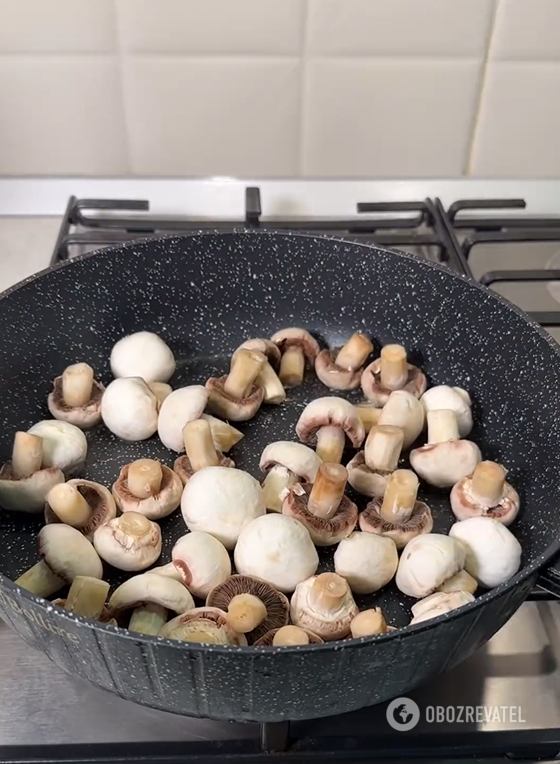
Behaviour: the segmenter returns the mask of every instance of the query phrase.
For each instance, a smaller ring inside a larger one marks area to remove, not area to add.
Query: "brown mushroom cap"
[[[258,640],[253,643],[254,646],[273,646],[273,641],[275,636],[280,629],[279,628],[270,631],[262,636]],[[305,631],[309,639],[309,644],[323,644],[324,640],[320,637],[307,629],[302,629],[302,627],[297,627]]]
[[[144,499],[140,499],[131,493],[128,486],[128,480],[129,464],[122,466],[119,476],[112,487],[112,493],[117,506],[121,512],[137,512],[152,520],[157,520],[167,516],[179,507],[183,486],[179,475],[165,465],[160,464],[162,477],[161,486],[157,493]]]
[[[225,390],[224,386],[227,379],[227,374],[219,378],[212,377],[207,380],[206,387],[209,392],[208,403],[208,409],[214,414],[227,420],[238,421],[245,421],[251,419],[259,409],[262,403],[264,395],[264,389],[256,385],[252,386],[249,393],[243,399],[238,399],[228,394]]]
[[[334,349],[325,349],[319,352],[315,361],[315,369],[317,376],[322,383],[331,389],[343,391],[354,390],[360,386],[362,372],[361,368],[355,371],[343,368],[336,364],[335,360],[341,348]]]
[[[381,358],[378,358],[368,365],[363,371],[361,378],[361,385],[365,398],[381,408],[385,405],[392,391],[384,387],[381,382]],[[417,398],[420,398],[426,390],[427,386],[427,381],[423,372],[412,364],[408,364],[408,378],[406,383],[401,389],[411,393]]]
[[[209,643],[240,645],[247,646],[246,635],[237,633],[229,626],[226,613],[218,608],[203,606],[186,612],[169,621],[164,625],[159,633],[161,637],[183,641],[189,641],[187,637],[189,632],[205,632],[217,636],[216,640],[209,640]],[[195,642],[203,642],[196,638]]]
[[[289,347],[299,347],[303,352],[309,365],[312,366],[315,362],[315,360],[320,351],[319,345],[312,335],[306,330],[301,328],[291,327],[279,331],[272,335],[271,340],[278,346],[282,353]]]
[[[388,479],[392,473],[390,470],[371,470],[367,465],[365,461],[365,452],[360,450],[347,465],[348,477],[348,481],[353,488],[361,494],[368,497],[383,497],[387,485]]]
[[[66,482],[69,485],[74,486],[83,497],[92,510],[92,514],[90,519],[84,527],[80,528],[80,532],[90,541],[92,541],[95,530],[117,516],[117,507],[110,491],[105,487],[95,482],[83,479],[73,479]],[[47,502],[44,509],[45,513],[45,524],[57,523],[61,523],[61,521]]]
[[[353,531],[358,521],[358,508],[348,497],[344,495],[334,515],[328,519],[314,515],[308,508],[309,496],[312,490],[313,485],[297,483],[290,489],[282,504],[282,514],[287,515],[301,522],[307,529],[313,541],[316,546],[331,546],[348,537]]]
[[[364,511],[359,516],[359,526],[362,531],[389,537],[394,541],[398,549],[403,549],[412,538],[432,531],[433,525],[433,519],[429,506],[423,502],[416,501],[411,516],[407,522],[400,524],[390,523],[383,518],[380,513],[382,499],[374,499],[369,503]]]
[[[71,406],[67,405],[63,397],[62,375],[55,378],[53,385],[53,390],[48,397],[48,407],[50,412],[54,418],[68,422],[82,429],[89,429],[97,425],[101,420],[101,400],[105,389],[103,385],[94,379],[92,385],[92,392],[90,400],[84,406]]]
[[[266,581],[246,575],[234,574],[221,584],[217,585],[209,594],[206,601],[206,606],[218,608],[226,612],[232,599],[236,596],[242,594],[250,594],[258,598],[265,606],[267,613],[266,618],[253,630],[245,634],[248,643],[252,644],[269,631],[280,628],[289,622],[289,602],[286,596],[277,590]]]
[[[310,402],[303,411],[296,426],[296,434],[303,443],[313,443],[317,433],[322,427],[333,426],[343,430],[354,448],[359,448],[365,436],[364,428],[354,406],[348,401],[342,398],[326,396]]]
[[[177,458],[174,463],[173,470],[179,477],[183,487],[194,474],[189,457],[185,454]],[[217,451],[218,456],[220,460],[217,466],[229,468],[235,468],[235,463],[232,459]]]

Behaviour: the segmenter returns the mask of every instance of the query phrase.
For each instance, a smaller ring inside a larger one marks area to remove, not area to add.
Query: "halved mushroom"
[[[279,377],[284,387],[290,388],[298,386],[303,382],[306,363],[312,367],[320,350],[318,343],[309,332],[301,328],[290,327],[277,332],[270,338],[279,348],[282,354],[279,373]]]
[[[299,521],[306,527],[314,543],[318,546],[331,546],[349,536],[356,526],[358,519],[358,508],[344,493],[348,476],[346,468],[340,464],[327,462],[320,465],[314,485],[297,483],[282,492],[282,513]]]
[[[38,535],[39,554],[42,560],[22,574],[14,583],[19,586],[41,597],[47,598],[67,584],[71,584],[78,575],[101,579],[103,574],[102,561],[93,546],[79,531],[65,524],[53,524],[42,527]]]
[[[28,433],[40,437],[42,441],[43,452],[42,459],[42,467],[58,467],[68,477],[81,469],[85,462],[87,453],[87,440],[83,431],[74,425],[56,419],[39,421],[29,429]]]
[[[466,561],[464,566],[468,573],[476,579],[481,587],[490,589],[502,584],[514,575],[520,568],[522,550],[518,540],[505,525],[490,517],[474,517],[454,524],[449,531],[449,536],[462,546],[466,554]]]
[[[409,448],[416,440],[420,435],[424,427],[425,421],[425,416],[424,409],[421,403],[414,395],[404,390],[391,392],[384,407],[380,409],[379,424],[398,427],[403,431],[403,449]]]
[[[148,387],[157,398],[159,407],[161,407],[161,405],[164,401],[173,391],[172,387],[169,384],[161,382],[147,382]]]
[[[410,622],[411,626],[437,617],[452,610],[463,606],[474,601],[474,596],[467,591],[438,592],[430,595],[414,604],[411,609],[413,617]]]
[[[45,507],[45,523],[64,523],[80,530],[87,539],[92,541],[95,530],[117,516],[117,508],[115,502],[109,490],[103,486],[95,482],[82,479],[74,479],[65,483],[54,486],[47,495]]]
[[[397,468],[399,459],[403,444],[403,431],[397,427],[385,425],[379,425],[372,428],[367,437],[364,449],[356,454],[347,466],[349,482],[356,491],[368,497],[383,497],[390,476]]]
[[[362,423],[366,436],[372,428],[378,424],[381,415],[382,409],[378,408],[368,401],[362,401],[355,405],[356,412]]]
[[[122,467],[118,477],[112,488],[112,493],[117,506],[121,512],[137,512],[152,520],[159,520],[169,515],[178,508],[180,503],[183,487],[180,477],[171,469],[157,461],[149,459],[141,459]]]
[[[275,647],[290,646],[300,646],[312,644],[321,644],[325,641],[312,632],[306,629],[292,625],[288,625],[271,631],[261,637],[261,638],[254,642],[254,646],[271,646]]]
[[[266,512],[263,491],[258,481],[246,472],[235,468],[215,467],[207,467],[191,477],[184,488],[181,500],[181,509],[185,523],[190,531],[203,531],[214,536],[229,550],[233,549],[243,528],[253,520]]]
[[[267,362],[266,356],[262,352],[243,349],[238,351],[232,362],[229,374],[218,378],[212,377],[207,380],[206,385],[208,392],[208,407],[213,413],[233,421],[245,421],[254,417],[263,402],[264,394],[264,389],[255,383]]]
[[[150,438],[157,430],[159,402],[144,380],[138,377],[117,378],[108,385],[101,400],[101,412],[104,424],[116,436],[127,441],[140,441]]]
[[[74,425],[84,430],[94,427],[101,421],[101,400],[104,390],[103,385],[94,379],[94,372],[91,366],[85,363],[78,363],[67,367],[61,376],[56,377],[53,383],[53,390],[48,397],[48,408],[54,418]]]
[[[474,595],[478,587],[478,581],[464,569],[445,581],[438,589],[437,591],[447,593],[455,591],[464,591]]]
[[[365,398],[379,407],[385,406],[392,391],[405,390],[418,398],[426,391],[427,383],[424,373],[414,365],[408,363],[406,350],[402,345],[390,344],[382,347],[380,357],[367,366],[363,372],[361,379],[361,385]]]
[[[196,598],[205,599],[214,588],[225,581],[231,574],[231,563],[229,555],[226,549],[218,539],[208,533],[193,531],[178,539],[172,550],[172,565],[179,574],[182,582]]]
[[[387,633],[388,627],[382,612],[380,608],[372,608],[358,613],[351,622],[350,627],[351,636],[354,638],[359,638]]]
[[[257,351],[265,355],[267,360],[255,381],[257,385],[263,388],[264,392],[264,403],[273,404],[281,404],[286,398],[286,393],[283,385],[276,372],[279,366],[281,357],[281,353],[277,345],[270,340],[258,338],[248,340],[241,344],[234,353],[232,357],[232,363],[235,359],[236,353],[243,349],[253,351]]]
[[[175,390],[166,397],[160,407],[158,419],[158,436],[165,447],[179,453],[184,451],[183,429],[187,423],[200,418],[209,399],[209,393],[203,385],[192,385]]]
[[[169,610],[178,615],[194,608],[194,601],[189,591],[180,583],[171,578],[148,572],[130,578],[116,589],[110,599],[109,606],[113,612],[117,615],[127,610],[133,610],[128,627],[129,631],[152,635],[157,635],[167,620]]]
[[[438,385],[427,390],[422,396],[420,401],[426,413],[433,410],[445,410],[449,409],[455,412],[457,418],[459,437],[464,438],[471,432],[473,425],[473,420],[471,408],[471,400],[467,391],[459,387],[453,387],[446,385]]]
[[[398,589],[406,595],[419,599],[423,598],[434,592],[449,579],[465,567],[466,553],[464,547],[454,538],[440,534],[429,533],[412,539],[405,548],[400,558],[396,576],[396,584]]]
[[[358,594],[370,594],[379,590],[393,579],[397,570],[399,559],[396,545],[391,538],[369,533],[354,532],[347,538],[340,542],[334,554],[334,564],[335,572],[347,580],[353,593]]]
[[[429,534],[433,527],[433,520],[429,506],[423,502],[417,500],[419,484],[417,476],[410,470],[401,469],[393,472],[388,481],[383,499],[373,499],[359,517],[359,524],[362,531],[389,537],[394,541],[398,549],[404,548],[413,538],[422,534]]]
[[[260,461],[260,469],[267,474],[262,486],[267,510],[282,512],[282,502],[280,495],[284,490],[291,487],[300,480],[309,483],[314,483],[321,461],[320,457],[311,449],[302,444],[288,441],[280,441],[270,444],[263,450]]]
[[[110,363],[112,372],[115,377],[140,377],[148,383],[153,382],[167,382],[174,372],[176,367],[175,359],[172,352],[165,342],[157,335],[151,332],[141,331],[124,337],[113,346],[110,357]]]
[[[244,634],[235,632],[228,622],[226,613],[218,609],[205,606],[193,609],[180,615],[166,623],[159,632],[159,636],[180,641],[219,645],[228,645],[247,646],[247,641]]]
[[[319,562],[317,552],[307,529],[299,522],[283,514],[273,513],[257,518],[244,527],[239,536],[234,553],[235,567],[238,573],[255,577],[269,582],[277,589],[285,593],[293,592],[297,584],[315,573]]]
[[[307,444],[316,444],[316,452],[323,462],[340,462],[345,448],[346,438],[350,440],[352,446],[357,449],[363,441],[365,434],[363,426],[354,406],[347,400],[336,397],[322,397],[309,403],[301,414],[296,426],[296,433],[300,440]]]
[[[54,486],[64,482],[65,478],[61,469],[57,467],[50,467],[42,468],[43,456],[43,445],[42,438],[36,435],[20,431],[15,434],[11,461],[6,462],[0,469],[0,507],[6,510],[30,513],[41,513],[44,509],[45,497]]]
[[[100,619],[104,611],[108,594],[111,586],[105,581],[89,576],[78,575],[74,578],[63,606],[66,610],[80,616],[96,620]]]
[[[428,444],[410,452],[410,462],[412,467],[421,478],[432,485],[443,488],[449,488],[463,478],[473,473],[476,466],[481,460],[481,452],[476,444],[467,440],[460,440],[456,413],[452,409],[445,410],[429,410],[427,414],[428,426]]]
[[[516,490],[505,480],[507,472],[503,466],[497,463],[489,461],[482,461],[477,464],[472,475],[464,478],[454,485],[450,497],[451,508],[457,519],[461,521],[475,516],[488,516],[508,526],[514,521],[517,516],[520,505],[520,499]]]
[[[291,599],[290,609],[291,619],[295,625],[313,632],[326,641],[331,641],[344,638],[350,633],[351,623],[359,611],[346,580],[335,573],[324,573],[314,576],[298,584]]]
[[[360,384],[363,365],[373,349],[373,344],[367,335],[360,333],[354,333],[343,347],[332,349],[325,349],[319,352],[315,361],[315,371],[321,382],[331,389],[343,391],[356,389]]]
[[[235,574],[214,588],[209,594],[206,601],[206,606],[219,608],[227,613],[229,625],[237,632],[245,634],[249,644],[253,644],[258,639],[271,630],[281,628],[289,622],[289,602],[285,595],[277,590],[267,582],[250,576]]]
[[[127,512],[99,527],[95,532],[93,538],[94,546],[101,558],[118,569],[128,571],[136,571],[143,570],[154,564],[161,554],[162,537],[160,527],[143,515],[136,512]]]
[[[229,424],[211,415],[203,414],[201,418],[205,420],[210,424],[214,445],[217,451],[226,453],[241,440],[245,435]]]
[[[230,458],[225,456],[215,448],[211,427],[209,422],[201,418],[188,422],[183,429],[183,437],[186,454],[179,457],[175,460],[173,468],[180,480],[183,487],[194,473],[209,466],[220,466],[228,468],[235,468],[235,462]]]

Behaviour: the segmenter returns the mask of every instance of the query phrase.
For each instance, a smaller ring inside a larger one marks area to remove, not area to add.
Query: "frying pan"
[[[16,587],[11,581],[37,561],[36,537],[42,518],[0,512],[0,613],[30,645],[43,651],[62,668],[132,701],[179,714],[225,719],[263,721],[296,720],[346,712],[404,694],[427,679],[459,663],[487,641],[517,610],[541,575],[547,588],[558,588],[554,559],[560,548],[560,482],[557,477],[560,440],[560,355],[558,346],[518,309],[474,282],[414,257],[352,242],[312,236],[239,231],[148,240],[98,252],[48,270],[6,292],[0,299],[0,407],[2,460],[9,458],[13,433],[49,416],[46,402],[53,378],[72,362],[88,361],[105,384],[111,379],[108,363],[111,346],[123,335],[140,330],[152,330],[167,340],[179,361],[173,385],[193,384],[226,372],[231,353],[246,337],[267,336],[283,326],[300,325],[310,329],[323,345],[338,346],[356,329],[369,334],[377,345],[400,342],[427,374],[430,385],[444,383],[462,386],[472,394],[475,425],[471,438],[480,445],[484,457],[504,463],[521,496],[522,510],[512,529],[523,546],[522,569],[514,578],[462,608],[423,624],[378,637],[296,648],[210,647],[145,637],[74,616]],[[263,407],[253,422],[241,426],[246,436],[231,453],[238,466],[258,476],[258,460],[263,447],[274,440],[295,439],[295,424],[305,403],[328,392],[310,372],[304,385],[293,390],[282,407]],[[156,438],[140,443],[122,443],[101,426],[88,434],[89,452],[83,476],[111,486],[123,464],[141,457],[156,458],[171,466],[174,457]],[[390,585],[374,596],[358,598],[360,607],[380,606],[393,626],[407,624],[411,602]],[[447,493],[423,487],[420,498],[432,507],[436,532],[446,532],[452,523]],[[164,538],[163,562],[168,561],[173,542],[186,531],[179,512],[161,522]],[[321,551],[321,570],[332,568],[332,548]],[[123,580],[123,574],[106,566],[106,578],[113,586]]]

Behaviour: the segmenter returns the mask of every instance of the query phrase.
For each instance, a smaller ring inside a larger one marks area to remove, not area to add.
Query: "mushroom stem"
[[[218,636],[209,632],[201,631],[193,631],[179,637],[181,641],[191,642],[198,643],[215,644],[219,644]]]
[[[238,430],[229,424],[211,415],[203,414],[202,418],[210,424],[215,448],[225,454],[245,436]]]
[[[98,619],[101,615],[106,602],[110,586],[107,582],[87,576],[76,576],[69,590],[66,600],[65,609],[83,617],[94,619]]]
[[[472,497],[475,501],[483,506],[490,508],[498,505],[503,496],[505,480],[507,472],[503,466],[497,463],[489,461],[481,461],[475,468],[472,476],[470,492]]]
[[[41,469],[43,454],[43,442],[41,437],[24,432],[18,431],[15,435],[12,456],[12,473],[15,480],[19,480],[28,477]]]
[[[262,370],[267,360],[265,355],[258,351],[253,351],[242,349],[236,353],[232,363],[231,368],[224,385],[224,391],[229,395],[236,399],[243,399],[249,392],[255,380]]]
[[[78,529],[85,527],[90,520],[92,515],[92,510],[86,500],[74,485],[67,483],[63,483],[55,486],[50,490],[46,497],[46,501],[52,510],[61,522]]]
[[[281,358],[279,373],[279,379],[285,387],[291,388],[300,385],[304,379],[305,367],[305,357],[302,349],[298,346],[287,347]]]
[[[159,404],[161,405],[166,398],[171,394],[172,388],[169,384],[161,382],[148,382],[147,384],[152,393],[156,396]]]
[[[346,469],[342,464],[323,462],[320,466],[308,500],[308,510],[313,514],[318,517],[329,519],[335,514],[342,499],[348,478],[348,473]]]
[[[305,645],[309,644],[309,638],[307,633],[302,629],[296,626],[290,625],[279,628],[274,637],[272,643],[273,646],[286,646]]]
[[[360,403],[355,406],[356,412],[360,419],[364,427],[366,434],[370,432],[371,428],[377,425],[379,422],[383,409],[377,408],[368,403]]]
[[[63,579],[53,572],[43,559],[23,573],[15,582],[15,584],[40,597],[47,598],[63,587],[65,583]]]
[[[78,407],[86,405],[91,400],[94,375],[92,367],[85,363],[78,363],[67,367],[62,374],[62,397],[67,406],[72,407]]]
[[[478,582],[465,570],[461,570],[453,576],[445,581],[437,590],[441,592],[464,591],[474,595],[478,587]]]
[[[319,429],[317,433],[317,438],[316,453],[323,461],[330,462],[340,463],[344,451],[345,443],[345,433],[341,428],[333,426],[324,426]]]
[[[214,445],[210,424],[205,419],[198,419],[187,423],[183,429],[183,437],[186,453],[194,473],[206,467],[219,465],[220,460]]]
[[[355,371],[361,367],[373,349],[373,345],[367,335],[359,333],[354,333],[347,342],[340,350],[335,359],[335,364],[340,367],[348,370]]]
[[[384,425],[373,427],[370,431],[364,447],[364,454],[366,465],[372,470],[380,470],[393,471],[397,468],[400,455],[402,448],[404,436],[402,430],[396,427]]]
[[[254,630],[263,622],[267,615],[267,610],[265,605],[259,598],[252,594],[244,593],[233,597],[228,606],[228,624],[238,633],[248,633]]]
[[[280,465],[275,465],[269,472],[262,484],[264,500],[267,509],[272,511],[281,512],[283,503],[280,497],[281,492],[293,486],[297,481],[297,477],[288,469]]]
[[[352,621],[350,627],[352,637],[356,638],[375,635],[382,634],[387,632],[387,624],[381,611],[379,608],[373,608],[359,613]]]
[[[317,576],[310,589],[309,594],[309,603],[316,610],[325,612],[333,612],[339,609],[343,602],[348,592],[348,586],[347,581],[336,573],[322,573]]]
[[[380,514],[386,522],[398,525],[405,523],[409,520],[412,514],[417,497],[419,482],[418,478],[415,473],[410,470],[401,469],[393,472],[388,481],[383,500],[380,509]]]
[[[380,377],[382,386],[388,390],[397,390],[401,389],[405,386],[408,379],[408,373],[407,354],[405,348],[399,345],[391,344],[383,347],[381,351],[381,360]]]
[[[281,381],[268,361],[256,379],[256,384],[264,389],[264,402],[271,404],[281,404],[286,398],[286,393]]]
[[[158,494],[161,488],[163,476],[161,464],[157,461],[149,459],[141,459],[133,462],[129,465],[127,482],[130,493],[138,499],[145,499]]]
[[[127,512],[118,517],[118,527],[115,531],[115,537],[119,543],[126,545],[128,536],[134,539],[139,539],[146,535],[150,532],[152,524],[148,518],[136,512]]]
[[[458,440],[460,436],[459,435],[458,423],[456,414],[453,410],[447,409],[433,410],[427,412],[428,438],[428,444],[434,444]]]
[[[144,606],[136,608],[133,612],[129,623],[128,630],[134,632],[149,635],[157,635],[167,620],[168,613],[166,608],[161,605],[154,603],[146,603]]]

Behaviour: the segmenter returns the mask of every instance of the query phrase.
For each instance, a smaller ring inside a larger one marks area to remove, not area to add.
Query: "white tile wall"
[[[203,0],[0,0],[0,175],[74,174],[81,175],[205,175],[333,177],[420,177],[449,176],[560,177],[560,0]]]

